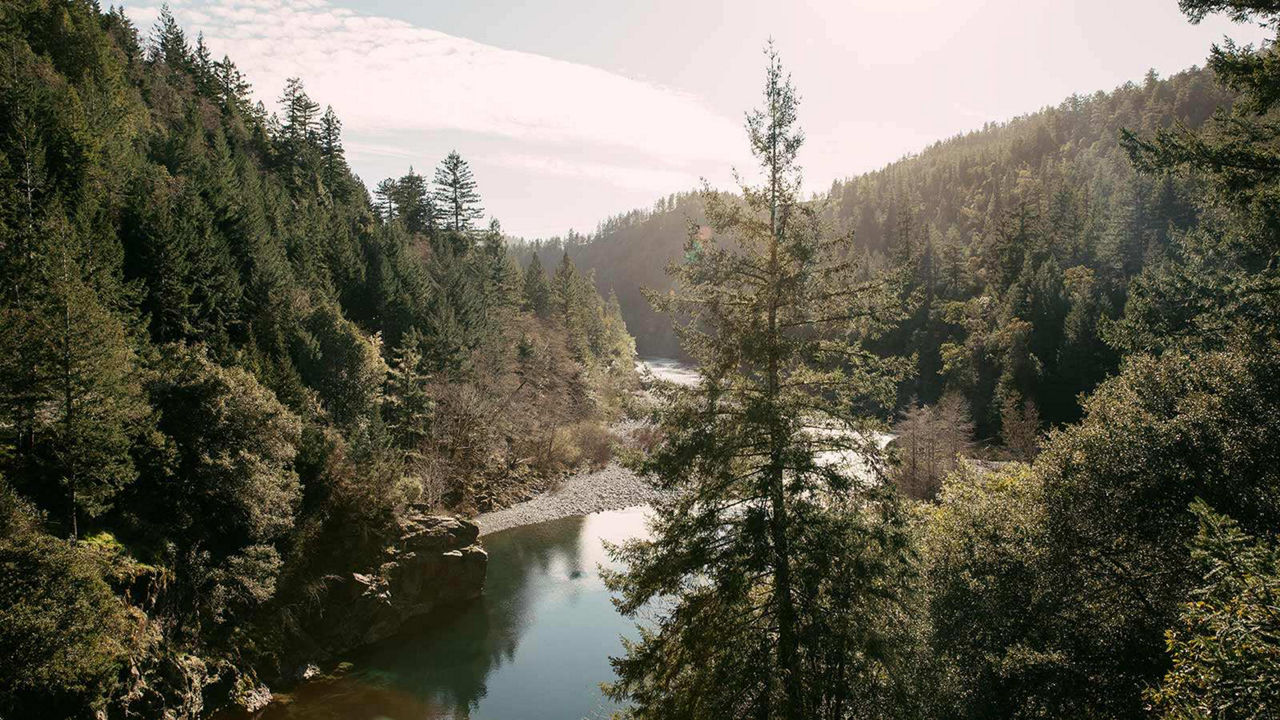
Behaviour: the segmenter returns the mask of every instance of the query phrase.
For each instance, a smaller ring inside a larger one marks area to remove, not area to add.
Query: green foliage
[[[476,190],[476,183],[468,164],[456,151],[452,151],[436,169],[434,180],[435,186],[432,196],[436,212],[436,216],[442,227],[453,233],[465,235],[471,231],[473,224],[483,218],[483,210],[480,204],[480,198]]]
[[[126,660],[130,628],[124,604],[114,596],[93,553],[39,531],[39,517],[0,480],[0,652],[6,660],[0,666],[0,713],[7,717],[89,717],[91,712],[102,708]]]
[[[947,565],[930,573],[930,583],[948,585],[956,594],[948,604],[979,603],[990,591],[1003,598],[1006,582],[1019,589],[1007,605],[983,607],[975,638],[992,631],[989,642],[1002,653],[1030,652],[1029,661],[1039,657],[1022,687],[1023,707],[1043,707],[1047,717],[1069,707],[1088,716],[1137,717],[1142,713],[1142,691],[1167,671],[1164,636],[1201,574],[1188,560],[1188,546],[1196,536],[1197,520],[1187,508],[1198,496],[1240,519],[1243,526],[1260,532],[1280,522],[1280,460],[1275,451],[1280,438],[1278,391],[1273,365],[1242,354],[1220,353],[1195,356],[1173,353],[1158,357],[1140,356],[1128,359],[1119,375],[1103,383],[1087,401],[1083,422],[1051,434],[1035,466],[1042,526],[1029,528],[1025,540],[992,566],[988,580],[959,593],[950,574],[971,575],[973,570]],[[956,660],[951,678],[962,677],[959,694],[984,693],[985,680],[965,673],[972,660]],[[1029,597],[1047,609],[1029,614],[1019,604]],[[947,612],[934,613],[935,627],[952,626]],[[989,500],[993,522],[1001,521],[997,495]],[[1006,510],[1015,518],[1019,502],[1009,498]]]
[[[276,545],[292,527],[301,489],[293,464],[300,441],[300,422],[246,371],[218,366],[198,350],[169,345],[163,365],[147,387],[153,405],[160,415],[158,428],[162,436],[133,504],[142,510],[144,537],[169,539],[164,551],[178,567],[179,587],[173,597],[190,634],[199,631],[201,622],[224,623],[238,610],[259,604],[272,595],[280,561]]]
[[[1174,664],[1159,688],[1148,695],[1162,716],[1171,720],[1198,720],[1204,718],[1255,720],[1272,717],[1280,705],[1280,570],[1280,554],[1273,543],[1262,543],[1242,532],[1238,524],[1198,501],[1192,508],[1201,526],[1192,548],[1192,556],[1204,573],[1204,580],[1183,607],[1179,621],[1168,633],[1168,646]]]
[[[1062,598],[1048,571],[1043,481],[1026,465],[1015,465],[994,474],[980,474],[962,470],[946,480],[938,505],[925,508],[921,546],[926,585],[929,650],[938,677],[930,696],[940,718],[1059,718],[1080,716],[1076,696],[1084,679],[1075,673],[1071,656],[1058,648],[1057,637],[1063,618]]]
[[[378,338],[369,338],[353,323],[343,316],[340,308],[330,303],[320,303],[301,320],[295,350],[299,370],[305,383],[316,390],[320,403],[335,424],[348,431],[366,428],[376,421],[383,383],[387,372]]]
[[[899,677],[896,666],[909,644],[901,606],[908,584],[907,535],[897,506],[878,477],[857,478],[839,464],[821,460],[822,451],[875,451],[867,433],[875,426],[857,412],[889,402],[901,367],[863,352],[857,340],[892,317],[894,296],[884,279],[859,280],[846,237],[824,233],[816,209],[799,201],[795,155],[801,143],[793,88],[770,47],[763,109],[748,116],[748,135],[766,180],[762,188],[744,188],[742,202],[708,196],[709,233],[690,229],[684,263],[671,265],[677,291],[654,297],[655,305],[687,320],[680,328],[686,351],[698,361],[704,380],[695,388],[673,390],[659,417],[666,438],[644,467],[658,487],[668,491],[651,521],[652,539],[631,541],[612,551],[628,568],[607,578],[620,610],[633,616],[661,597],[663,608],[613,664],[619,679],[606,689],[613,698],[631,701],[637,718],[892,716]],[[563,279],[572,266],[565,256]]]

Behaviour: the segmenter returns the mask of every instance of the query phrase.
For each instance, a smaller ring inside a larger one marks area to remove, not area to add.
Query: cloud
[[[642,155],[671,173],[690,175],[689,169],[724,166],[738,157],[741,131],[738,123],[712,111],[704,102],[685,92],[583,65],[486,45],[389,18],[362,14],[318,0],[192,0],[171,4],[178,19],[190,33],[202,32],[215,57],[228,54],[254,83],[257,96],[270,107],[289,76],[301,76],[310,95],[323,104],[332,104],[350,133],[383,135],[408,132],[465,131],[547,146],[562,146],[579,150],[587,146]],[[159,8],[144,5],[127,10],[141,27],[150,27]]]
[[[530,171],[537,174],[607,183],[620,188],[647,191],[656,195],[675,190],[686,190],[698,187],[701,177],[692,173],[632,164],[619,164],[567,159],[561,157],[529,154],[502,154],[486,158],[487,162],[505,168]]]

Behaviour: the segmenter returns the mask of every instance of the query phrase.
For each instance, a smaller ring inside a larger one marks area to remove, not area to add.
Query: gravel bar
[[[478,515],[474,520],[480,527],[481,536],[515,527],[569,517],[648,504],[656,500],[660,494],[634,473],[614,462],[600,470],[580,472],[568,477],[554,490],[508,508]]]

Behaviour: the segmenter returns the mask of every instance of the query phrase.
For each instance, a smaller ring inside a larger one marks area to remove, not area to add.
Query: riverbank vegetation
[[[0,5],[0,652],[0,717],[191,718],[266,701],[265,683],[298,675],[334,576],[384,566],[389,537],[429,509],[482,512],[543,488],[565,469],[608,462],[611,424],[633,403],[635,345],[623,317],[651,351],[670,352],[677,337],[701,369],[701,383],[662,387],[636,462],[658,490],[651,536],[614,549],[626,567],[607,576],[622,611],[643,618],[606,691],[633,718],[1066,718],[1264,720],[1280,710],[1280,106],[1280,45],[1214,48],[1208,68],[1124,86],[947,141],[811,199],[798,190],[799,101],[779,60],[770,50],[763,103],[746,128],[763,177],[759,186],[669,197],[651,211],[608,220],[595,235],[509,250],[497,222],[484,223],[481,188],[461,153],[367,188],[346,163],[340,119],[290,79],[273,110],[255,102],[235,64],[187,37],[167,10],[147,33],[90,0],[14,0]],[[1280,8],[1260,0],[1180,0],[1192,22],[1214,13],[1280,30]],[[674,322],[639,308],[639,285]],[[896,428],[897,442],[883,455],[876,432]]]
[[[927,378],[897,386],[938,385],[939,403],[910,410],[899,424],[899,464],[892,470],[843,466],[821,454],[832,439],[809,426],[815,413],[849,423],[852,438],[867,437],[877,415],[883,422],[896,405],[882,396],[911,364],[884,353],[894,334],[916,334],[921,310],[936,298],[918,283],[922,259],[933,264],[927,228],[923,252],[852,270],[860,255],[831,225],[830,197],[805,202],[788,182],[800,135],[794,123],[797,102],[770,53],[762,110],[748,116],[748,135],[763,169],[764,189],[745,188],[740,199],[709,192],[700,199],[707,222],[694,225],[675,264],[669,292],[654,293],[655,308],[673,312],[684,351],[701,363],[701,386],[675,390],[658,417],[665,435],[647,464],[655,485],[673,493],[652,520],[653,537],[615,548],[626,569],[610,576],[622,612],[643,614],[639,639],[614,661],[618,679],[607,691],[633,704],[619,715],[670,718],[1272,718],[1280,710],[1280,611],[1277,604],[1277,528],[1280,528],[1280,45],[1214,47],[1209,69],[1236,99],[1196,127],[1117,128],[1113,147],[1124,152],[1136,187],[1164,188],[1186,203],[1185,224],[1166,223],[1159,238],[1131,225],[1094,235],[1061,193],[1066,214],[1050,220],[1026,205],[985,215],[998,229],[969,241],[993,250],[969,254],[973,261],[1004,258],[984,280],[1008,295],[948,303],[948,311],[985,320],[961,344],[941,343],[943,363]],[[1036,338],[1050,330],[1090,327],[1087,348],[1056,344],[1060,372],[1083,370],[1079,361],[1103,362],[1078,408],[1044,402],[1053,430],[1039,433],[1039,410],[1019,392],[1050,366],[1037,360]],[[983,372],[950,373],[947,366],[994,358],[1005,366],[992,376],[1007,453],[1018,460],[995,467],[961,461],[973,424],[963,398]],[[1192,21],[1220,11],[1236,20],[1280,28],[1280,11],[1267,3],[1183,0]],[[1079,287],[1087,279],[1085,294],[1047,313],[1039,287]],[[1109,279],[1077,253],[1111,248],[1120,254],[1093,256],[1120,274]],[[1147,247],[1141,266],[1110,265],[1137,247]],[[978,331],[1018,336],[992,350]],[[890,491],[895,479],[923,501]],[[1123,277],[1121,294],[1100,288]],[[864,441],[859,451],[876,457],[876,444]]]
[[[818,196],[832,233],[850,232],[867,268],[895,268],[904,273],[903,297],[914,297],[910,316],[870,346],[882,355],[914,356],[914,372],[899,386],[894,407],[937,404],[947,392],[964,396],[979,439],[1000,443],[1005,408],[1031,403],[1046,426],[1079,419],[1078,396],[1118,369],[1121,353],[1106,337],[1106,329],[1123,314],[1134,283],[1145,267],[1172,251],[1173,238],[1199,224],[1202,213],[1196,179],[1175,173],[1142,173],[1131,161],[1120,140],[1124,129],[1147,135],[1176,124],[1198,129],[1220,108],[1230,106],[1237,91],[1216,81],[1212,69],[1191,69],[1162,79],[1155,74],[1108,92],[1074,96],[1056,106],[944,140],[884,168],[833,184]],[[652,207],[607,219],[590,235],[568,234],[536,244],[544,263],[567,251],[581,267],[594,270],[602,290],[617,289],[622,312],[643,354],[676,357],[681,352],[669,318],[651,309],[639,288],[671,288],[664,266],[682,257],[687,224],[706,220],[702,193],[680,193],[660,200]]]
[[[567,260],[549,278],[523,274],[508,256],[498,223],[485,224],[477,182],[460,154],[449,154],[429,181],[414,171],[379,184],[373,197],[345,163],[340,119],[291,79],[273,110],[251,101],[249,86],[229,58],[213,59],[199,37],[192,43],[166,9],[155,28],[140,34],[119,9],[104,12],[90,0],[24,0],[0,5],[0,496],[0,713],[5,717],[196,717],[230,705],[261,701],[261,682],[294,673],[292,653],[327,592],[326,576],[376,566],[400,516],[410,508],[488,509],[549,483],[559,472],[609,453],[606,426],[617,416],[634,376],[633,345],[618,313]],[[528,288],[546,283],[552,303]]]

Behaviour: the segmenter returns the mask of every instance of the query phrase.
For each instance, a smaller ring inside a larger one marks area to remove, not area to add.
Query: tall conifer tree
[[[542,264],[536,251],[524,271],[523,302],[524,308],[533,312],[538,316],[544,318],[548,317],[551,311],[552,295],[551,287]]]
[[[799,200],[797,97],[771,45],[762,108],[748,115],[749,144],[765,175],[762,187],[744,187],[742,201],[706,192],[710,234],[693,228],[681,263],[672,267],[677,290],[654,298],[657,307],[689,320],[678,329],[685,349],[698,363],[704,379],[696,388],[674,391],[660,418],[665,440],[646,465],[655,485],[669,493],[654,509],[650,538],[613,549],[628,569],[607,579],[622,612],[634,615],[659,597],[668,608],[614,664],[619,680],[607,689],[612,697],[632,702],[638,718],[835,718],[884,712],[895,647],[904,646],[890,608],[901,591],[907,561],[901,517],[880,473],[855,471],[855,465],[879,468],[873,429],[880,426],[860,413],[890,404],[903,364],[864,351],[859,339],[895,317],[892,286],[883,280],[861,281],[848,237],[825,234],[815,209]],[[852,463],[832,460],[832,454],[856,453],[866,460]]]
[[[456,233],[468,233],[475,223],[483,217],[483,211],[473,175],[467,162],[454,150],[445,159],[436,170],[434,181],[436,186],[433,197],[438,216],[443,227]]]

